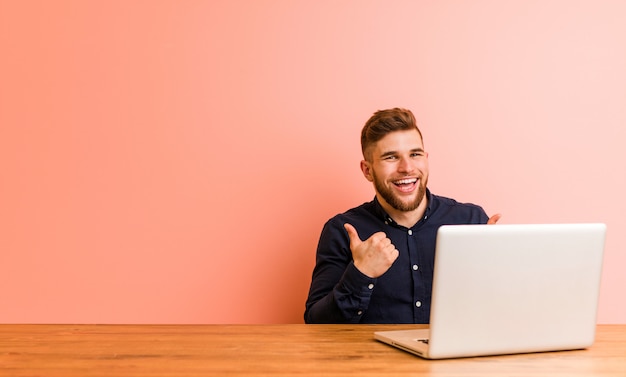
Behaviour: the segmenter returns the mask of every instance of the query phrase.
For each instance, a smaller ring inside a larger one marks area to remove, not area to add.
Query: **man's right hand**
[[[361,240],[355,228],[351,224],[347,223],[343,225],[348,234],[350,242],[350,247],[355,267],[362,273],[371,278],[377,278],[385,273],[399,256],[399,252],[391,242],[384,232],[377,232],[364,241]]]

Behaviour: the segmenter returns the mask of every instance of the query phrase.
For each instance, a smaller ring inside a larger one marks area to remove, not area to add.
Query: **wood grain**
[[[416,327],[405,325],[297,325],[0,325],[0,376],[197,376],[344,376],[348,375],[371,376],[618,376],[626,376],[626,325],[598,325],[596,344],[589,349],[584,350],[432,361],[424,360],[373,340],[373,331]]]

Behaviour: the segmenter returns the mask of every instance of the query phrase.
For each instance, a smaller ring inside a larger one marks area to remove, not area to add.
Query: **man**
[[[374,185],[375,196],[373,200],[334,217],[325,224],[321,234],[304,318],[306,323],[429,323],[435,251],[436,230],[444,224],[496,223],[501,215],[489,218],[481,207],[471,204],[463,204],[451,199],[431,194],[427,187],[429,173],[428,156],[424,149],[422,136],[412,113],[405,109],[396,108],[376,112],[366,123],[361,134],[361,145],[364,160],[360,164],[363,176]]]

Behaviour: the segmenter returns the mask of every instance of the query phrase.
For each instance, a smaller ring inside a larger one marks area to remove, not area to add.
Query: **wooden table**
[[[425,360],[373,340],[373,331],[380,330],[416,328],[408,325],[293,325],[0,325],[0,377],[37,376],[234,376],[405,376],[590,376],[626,376],[626,325],[599,325],[595,346],[585,350],[431,361]]]

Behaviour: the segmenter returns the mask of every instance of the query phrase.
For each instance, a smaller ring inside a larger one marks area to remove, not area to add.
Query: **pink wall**
[[[359,130],[374,110],[401,105],[413,109],[422,127],[431,163],[431,188],[435,193],[482,204],[488,213],[503,212],[503,223],[605,221],[609,226],[599,322],[626,323],[624,203],[626,147],[626,1],[314,1],[41,1],[0,1],[0,322],[177,323],[299,323],[302,317],[319,231],[328,217],[372,198],[372,189],[359,172]]]

